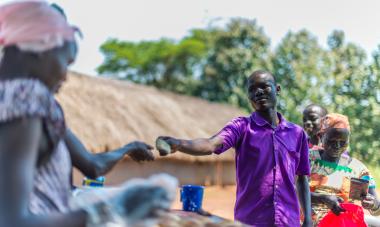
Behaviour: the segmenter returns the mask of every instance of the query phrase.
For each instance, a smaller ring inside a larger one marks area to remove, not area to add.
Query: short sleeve
[[[43,118],[48,116],[51,108],[52,102],[50,93],[46,87],[42,83],[35,80],[8,80],[0,83],[0,122],[5,122],[20,118],[29,117],[41,117]]]
[[[239,117],[234,119],[225,125],[223,129],[216,134],[216,136],[220,136],[223,140],[223,144],[213,152],[216,154],[220,154],[233,147],[236,147],[247,126],[247,119],[243,117]]]
[[[310,158],[308,141],[306,133],[302,130],[302,132],[300,135],[299,143],[298,146],[300,157],[299,163],[297,168],[296,170],[296,174],[299,175],[310,175],[310,163],[309,158]]]
[[[29,79],[16,79],[14,80],[8,80],[0,82],[0,123],[8,122],[16,119],[32,117],[38,117],[42,118],[46,132],[55,146],[64,134],[66,129],[63,112],[53,95],[43,83],[37,80]]]
[[[358,164],[359,178],[362,179],[367,180],[369,183],[369,188],[376,188],[376,184],[375,180],[371,174],[369,170],[363,163],[358,160],[357,159]]]

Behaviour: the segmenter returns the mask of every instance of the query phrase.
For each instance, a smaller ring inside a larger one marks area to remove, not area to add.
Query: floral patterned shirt
[[[311,192],[315,192],[328,195],[335,195],[341,197],[345,202],[349,202],[350,180],[352,178],[358,178],[368,180],[370,188],[375,188],[375,182],[368,169],[363,163],[356,159],[346,155],[342,155],[338,163],[322,160],[321,155],[323,150],[313,148],[309,153],[311,172],[309,183]],[[312,207],[315,214],[315,220],[318,221],[326,215],[329,210],[328,207],[323,204],[314,204],[313,202]]]

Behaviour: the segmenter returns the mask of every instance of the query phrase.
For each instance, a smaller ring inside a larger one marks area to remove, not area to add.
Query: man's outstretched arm
[[[214,152],[221,146],[223,145],[223,140],[224,139],[217,135],[210,138],[204,138],[189,140],[179,139],[171,137],[165,136],[158,137],[158,139],[164,140],[165,142],[169,144],[171,149],[171,153],[178,151],[191,155],[198,156],[210,155]]]

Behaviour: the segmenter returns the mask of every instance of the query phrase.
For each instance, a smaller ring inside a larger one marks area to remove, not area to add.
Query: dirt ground
[[[228,186],[224,187],[214,186],[205,186],[205,192],[203,200],[203,206],[202,204],[203,209],[211,213],[228,219],[233,220],[233,214],[235,199],[235,194],[236,186]],[[180,209],[182,208],[181,204],[179,200],[179,192],[178,190],[176,202],[172,205],[174,209]],[[380,190],[377,190],[377,195],[380,195]]]
[[[202,205],[203,209],[211,213],[228,219],[233,220],[233,214],[235,199],[235,191],[236,187],[234,186],[218,187],[220,186],[205,186],[205,192]],[[179,191],[178,191],[176,200],[173,206],[174,209],[181,209],[182,205],[179,200]]]

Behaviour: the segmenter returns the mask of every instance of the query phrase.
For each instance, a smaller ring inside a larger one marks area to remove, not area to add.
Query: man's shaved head
[[[273,81],[275,85],[276,83],[276,82],[275,78],[272,73],[269,72],[264,70],[257,70],[253,72],[248,78],[248,82],[251,81],[252,81],[256,78],[260,76],[265,76],[263,75],[270,77]]]

